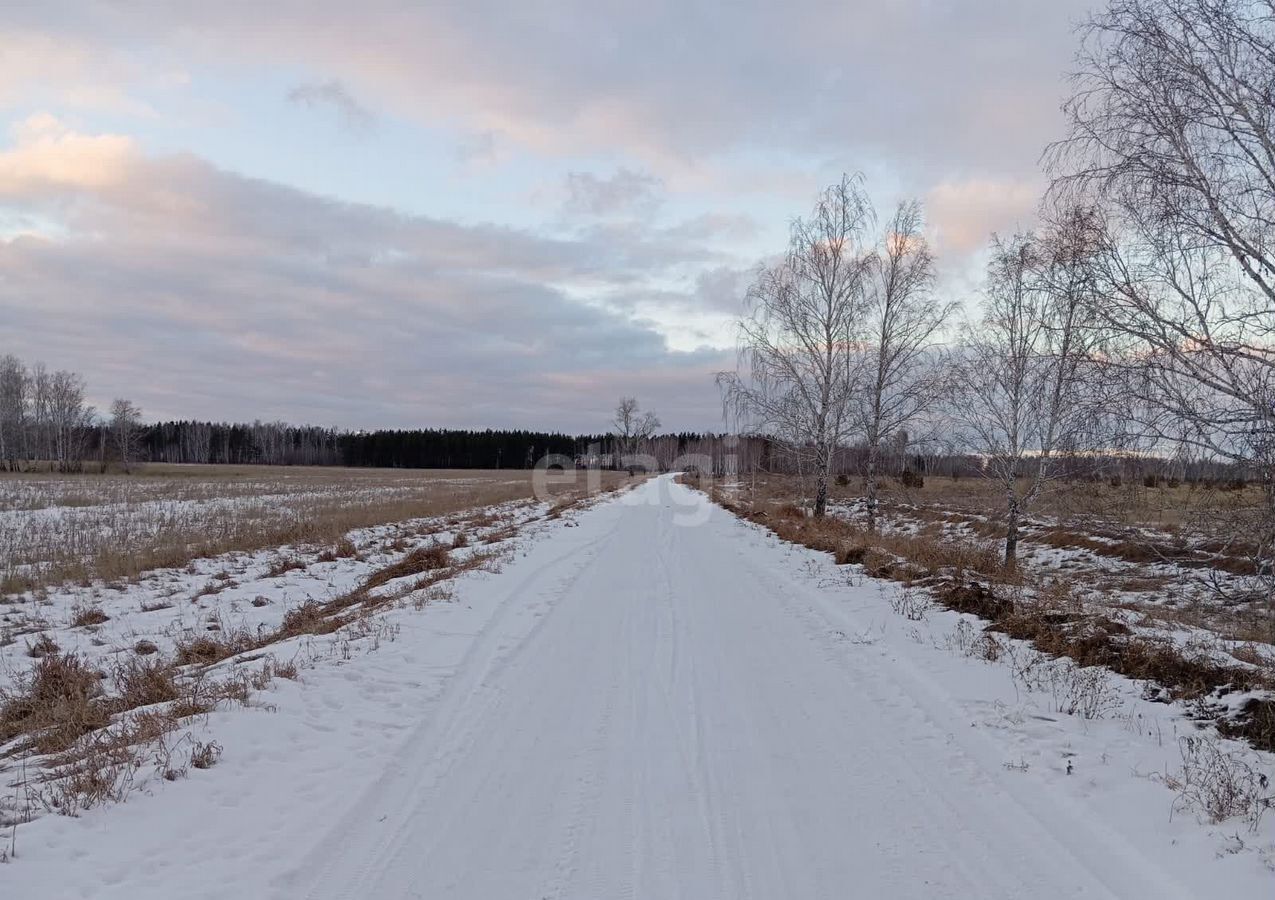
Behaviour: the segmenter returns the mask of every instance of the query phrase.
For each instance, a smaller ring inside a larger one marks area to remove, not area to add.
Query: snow
[[[1019,546],[1019,566],[1039,583],[1060,582],[1090,610],[1122,623],[1139,636],[1171,642],[1199,657],[1230,667],[1260,669],[1232,652],[1242,647],[1246,654],[1267,655],[1263,646],[1237,636],[1253,630],[1252,621],[1261,619],[1262,611],[1253,608],[1266,591],[1264,577],[1237,575],[1221,569],[1182,564],[1167,560],[1133,562],[1079,547],[1056,547],[1036,539],[1043,529],[1067,524],[1097,543],[1116,544],[1118,539],[1101,533],[1102,524],[1078,519],[1065,523],[1058,518],[1039,515],[1025,523]],[[988,521],[987,517],[954,508],[895,505],[880,524],[883,532],[913,534],[922,530],[923,519],[913,517],[941,513],[958,516],[964,521],[942,522],[944,535],[1001,550],[999,543],[980,536],[973,524]],[[1123,538],[1133,540],[1143,539],[1157,546],[1173,546],[1175,535],[1149,527],[1125,528]],[[829,514],[857,524],[865,520],[861,501],[830,504]],[[1234,597],[1250,597],[1244,604],[1226,600],[1220,590]],[[1023,593],[1031,595],[1030,580]]]
[[[519,526],[545,513],[548,504],[532,501],[515,501],[483,509],[494,521],[485,527],[449,526],[463,518],[454,515],[417,519],[351,531],[346,537],[361,550],[360,557],[319,561],[322,548],[285,546],[253,553],[236,553],[196,560],[184,569],[154,569],[135,582],[108,587],[99,582],[86,585],[69,584],[49,591],[40,600],[0,605],[0,689],[9,686],[29,667],[28,646],[45,634],[63,650],[77,654],[88,662],[108,670],[112,660],[126,655],[139,640],[148,640],[167,656],[179,640],[209,633],[243,630],[256,635],[278,627],[287,611],[309,600],[325,601],[356,587],[373,572],[414,550],[435,543],[450,544],[456,530],[466,530],[474,544],[452,552],[457,561],[478,549],[481,538],[508,526]],[[98,608],[109,618],[103,624],[87,628],[73,625],[75,610]],[[294,561],[299,567],[271,575],[279,561]]]
[[[46,816],[16,831],[17,859],[0,871],[6,897],[298,897],[557,898],[1130,897],[1269,897],[1275,880],[1275,815],[1251,833],[1243,823],[1203,824],[1155,777],[1180,763],[1176,735],[1196,732],[1178,709],[1141,700],[1138,685],[1113,678],[1121,714],[1091,721],[1058,713],[1049,697],[1017,689],[1007,669],[952,652],[952,636],[968,618],[934,609],[912,622],[891,610],[898,586],[866,579],[709,505],[704,496],[663,478],[580,512],[524,530],[502,571],[467,573],[454,584],[454,601],[385,613],[392,637],[373,651],[315,659],[298,683],[277,679],[255,709],[218,711],[203,726],[225,751],[217,766],[76,817]]]

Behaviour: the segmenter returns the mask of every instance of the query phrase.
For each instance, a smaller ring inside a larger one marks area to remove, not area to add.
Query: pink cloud
[[[51,188],[62,188],[99,190],[123,184],[136,157],[136,147],[130,138],[120,135],[83,135],[70,130],[51,114],[39,112],[11,127],[14,145],[0,153],[0,195],[20,197]]]
[[[1041,185],[1035,181],[989,178],[973,178],[964,180],[944,181],[931,189],[926,198],[926,209],[939,252],[944,255],[968,255],[985,246],[992,233],[1011,230],[1020,225],[1030,225],[1041,194]]]

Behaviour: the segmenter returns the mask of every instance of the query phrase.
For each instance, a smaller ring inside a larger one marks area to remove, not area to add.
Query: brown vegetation
[[[365,583],[364,590],[378,587],[392,580],[444,568],[450,564],[449,549],[440,544],[432,544],[412,551],[402,559],[373,573]]]
[[[76,609],[73,613],[72,624],[76,627],[86,627],[99,625],[109,621],[110,617],[103,612],[100,608],[94,607]]]
[[[0,499],[17,509],[32,510],[47,506],[65,507],[65,515],[30,520],[23,528],[0,529],[0,595],[40,590],[66,582],[124,581],[158,568],[182,568],[192,560],[237,551],[251,552],[276,547],[326,547],[325,559],[343,558],[358,553],[345,538],[351,530],[533,498],[532,472],[525,470],[392,470],[291,467],[151,465],[135,475],[0,473]],[[580,494],[583,486],[560,482],[545,487],[558,494]],[[624,473],[602,472],[604,489],[626,482]],[[290,556],[280,559],[279,574],[288,569]]]

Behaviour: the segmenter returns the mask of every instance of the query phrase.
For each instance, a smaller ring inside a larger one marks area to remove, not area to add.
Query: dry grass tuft
[[[0,744],[5,744],[22,735],[30,735],[29,743],[21,749],[32,749],[41,754],[64,751],[82,736],[109,723],[110,716],[105,707],[95,701],[102,693],[101,674],[74,654],[51,653],[40,658],[31,671],[14,689],[0,694]]]
[[[28,644],[27,655],[32,658],[39,658],[58,653],[60,648],[54,639],[46,634],[41,634],[37,640],[33,643]]]
[[[242,631],[221,632],[215,636],[205,635],[185,637],[177,641],[175,659],[176,665],[209,665],[255,648],[256,641],[246,632]]]
[[[324,634],[333,632],[344,624],[341,620],[331,617],[340,607],[335,607],[329,604],[309,600],[286,612],[277,631],[271,638],[277,640],[304,634]],[[352,599],[351,605],[361,601],[360,597]],[[353,595],[342,595],[349,598]]]
[[[394,580],[446,568],[450,563],[450,553],[448,548],[441,544],[433,544],[411,551],[401,560],[379,570],[369,577],[364,586],[365,591],[375,588]]]
[[[97,607],[82,607],[73,610],[72,626],[77,627],[88,627],[103,624],[111,619],[104,611]]]
[[[1275,805],[1275,797],[1268,778],[1240,755],[1227,751],[1216,742],[1200,736],[1188,736],[1179,740],[1182,763],[1179,773],[1160,777],[1165,784],[1179,793],[1174,808],[1185,808],[1201,814],[1214,824],[1233,818],[1240,818],[1247,822],[1251,830],[1256,831],[1266,811]]]
[[[359,554],[357,548],[352,541],[343,536],[336,544],[321,551],[317,557],[317,562],[332,562],[339,559],[352,558],[357,558]]]
[[[135,657],[117,665],[112,675],[118,696],[117,703],[128,710],[176,700],[181,693],[177,684],[173,667],[157,659],[144,660]]]
[[[281,576],[291,571],[304,571],[306,568],[306,563],[296,556],[281,556],[273,562],[266,572],[266,576],[271,578]]]
[[[221,746],[214,742],[195,742],[190,755],[190,766],[197,769],[207,769],[213,767],[220,758],[222,751]]]
[[[276,660],[271,662],[271,669],[274,675],[278,677],[290,680],[297,680],[299,677],[299,671],[295,660],[290,660],[286,662],[280,662]]]

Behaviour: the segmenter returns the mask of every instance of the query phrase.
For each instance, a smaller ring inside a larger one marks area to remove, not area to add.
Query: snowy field
[[[1202,526],[1215,518],[1244,514],[1244,504],[1261,498],[1248,494],[1181,487],[1145,489],[1138,485],[1115,488],[1103,483],[1078,483],[1047,495],[1021,524],[1017,576],[1008,579],[1006,588],[1020,594],[1049,594],[1053,602],[1099,613],[1141,635],[1178,644],[1189,654],[1246,669],[1275,682],[1275,620],[1269,606],[1271,572],[1257,571],[1240,548],[1223,548],[1202,533]],[[959,480],[928,478],[923,489],[907,489],[888,478],[881,509],[882,551],[908,553],[922,569],[953,555],[931,551],[959,546],[984,582],[1004,579],[1000,570],[1004,525],[993,512],[1002,501],[991,482],[967,478]],[[726,496],[782,518],[802,494],[796,479],[770,475],[765,479],[725,486]],[[828,514],[863,530],[867,518],[857,481],[834,489]]]
[[[542,501],[528,472],[420,472],[194,467],[155,467],[144,478],[18,476],[0,480],[0,532],[11,546],[40,533],[18,569],[21,583],[0,598],[0,807],[0,825],[16,840],[16,826],[49,813],[74,815],[94,806],[120,802],[155,778],[175,780],[208,761],[221,745],[192,738],[191,721],[230,704],[253,706],[253,696],[277,677],[294,677],[321,656],[350,656],[393,637],[394,629],[377,614],[397,605],[422,606],[447,599],[447,582],[464,571],[497,568],[517,531],[585,496],[567,475],[540,483]],[[39,556],[40,547],[89,548],[73,561],[79,580],[64,580],[66,562]],[[108,580],[105,565],[119,565]],[[218,521],[233,526],[217,534]],[[0,860],[14,850],[0,846]]]
[[[1121,554],[1138,556],[1144,548],[1191,546],[1180,531],[1168,531],[1147,525],[1125,526],[1116,537],[1100,523],[1085,531],[1050,515],[1036,515],[1024,522],[1018,556],[1020,592],[1064,593],[1068,602],[1122,624],[1134,635],[1175,643],[1190,657],[1211,659],[1219,664],[1249,669],[1259,677],[1275,680],[1275,634],[1267,601],[1269,576],[1228,570],[1238,562],[1232,557],[1180,550],[1187,563],[1146,548],[1146,559],[1128,559]],[[958,541],[983,546],[995,557],[1001,545],[986,536],[998,532],[994,521],[974,513],[945,510],[945,519],[935,523],[935,508],[892,506],[882,524],[884,533],[930,535],[941,541]],[[863,512],[856,504],[834,504],[831,514],[853,522],[863,522]],[[1227,702],[1240,703],[1245,698],[1237,695]]]
[[[277,553],[242,554],[226,588],[189,602],[211,570],[181,575],[180,605],[143,613],[178,572],[96,599],[110,617],[96,632],[62,628],[53,637],[89,655],[145,637],[171,652],[189,629],[274,629],[293,605],[374,580],[368,614],[335,631],[296,636],[268,651],[297,672],[260,681],[245,702],[223,703],[189,722],[180,740],[219,747],[215,762],[169,782],[146,765],[124,801],[65,815],[46,814],[8,831],[13,857],[0,871],[4,893],[27,897],[357,897],[555,898],[1112,897],[1269,897],[1275,881],[1275,815],[1265,815],[1259,778],[1273,771],[1271,757],[1214,737],[1178,705],[1148,702],[1138,682],[1044,658],[1008,638],[991,655],[979,619],[935,607],[921,594],[790,543],[709,504],[703,495],[662,477],[611,499],[560,509],[512,502],[481,516],[406,523],[356,536],[364,560],[338,558],[271,575]],[[377,579],[412,550],[455,543],[444,578]],[[211,665],[208,675],[267,663],[250,651]],[[464,559],[480,551],[494,554],[470,567]]]
[[[189,560],[236,551],[257,551],[292,543],[333,543],[351,529],[441,514],[533,496],[530,473],[517,471],[431,471],[289,467],[173,465],[149,465],[140,475],[0,475],[0,595],[11,596],[76,581],[119,585],[149,569],[184,566]]]

